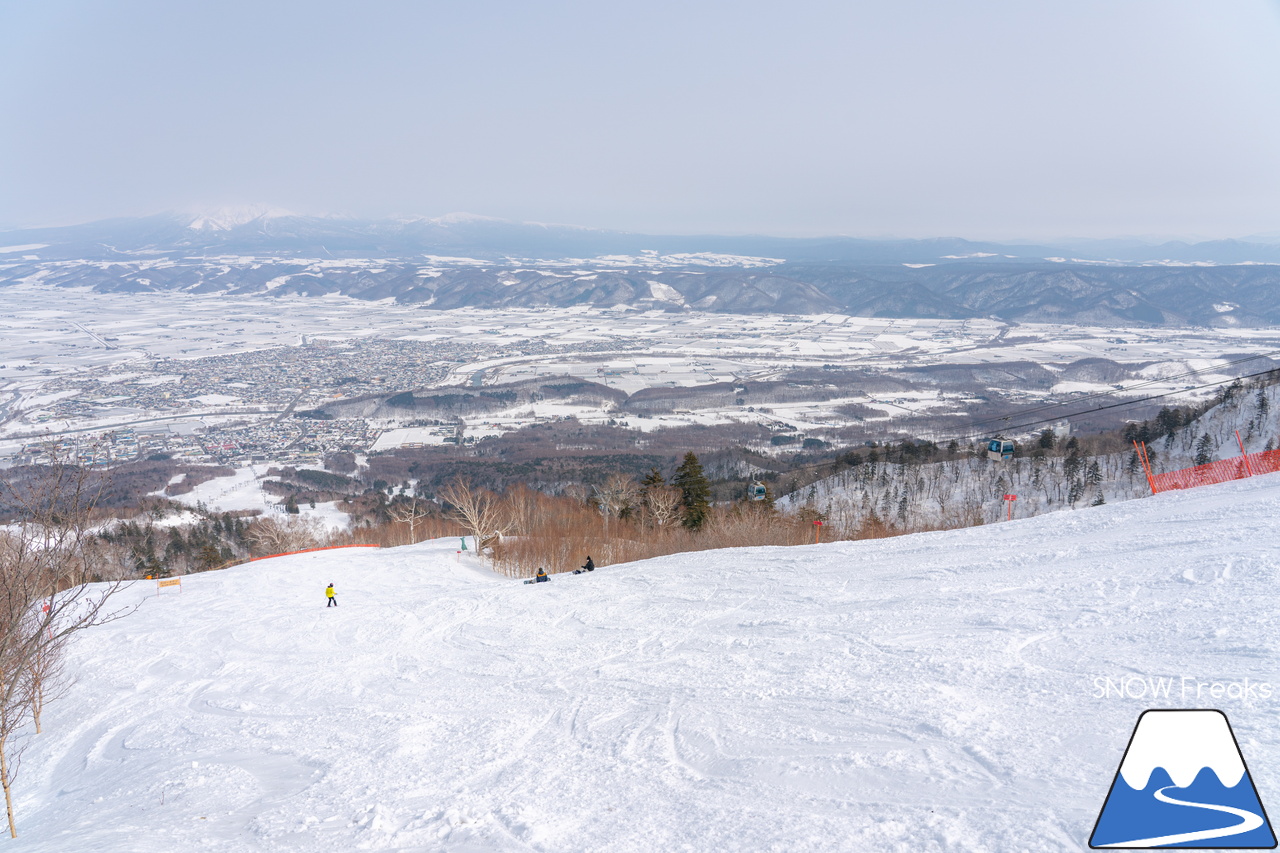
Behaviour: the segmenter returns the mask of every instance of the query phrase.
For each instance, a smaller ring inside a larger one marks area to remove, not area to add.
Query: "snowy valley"
[[[1280,767],[1280,109],[1280,20],[1275,3],[930,3],[591,3],[57,3],[0,3],[0,269],[0,778],[6,851],[44,853],[1029,853],[1220,844],[1276,850]]]

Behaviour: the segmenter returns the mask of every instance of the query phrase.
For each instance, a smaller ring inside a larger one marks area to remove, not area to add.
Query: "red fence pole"
[[[1246,476],[1253,476],[1250,465],[1248,455],[1245,450],[1243,443],[1238,430],[1236,430],[1235,433],[1241,451],[1245,466]]]
[[[1153,495],[1158,492],[1153,477],[1152,471],[1146,451],[1145,442],[1142,443],[1140,448],[1138,441],[1134,440],[1133,444],[1146,473],[1147,479]]]

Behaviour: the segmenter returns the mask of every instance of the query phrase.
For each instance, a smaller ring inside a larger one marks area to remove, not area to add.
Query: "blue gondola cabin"
[[[1010,460],[1014,455],[1015,445],[1013,441],[998,439],[991,439],[988,444],[987,453],[988,458],[995,461]]]

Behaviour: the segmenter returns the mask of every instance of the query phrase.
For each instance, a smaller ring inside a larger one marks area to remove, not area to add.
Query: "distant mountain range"
[[[953,318],[993,316],[1016,321],[1052,321],[1107,325],[1273,325],[1280,321],[1280,244],[1263,235],[1248,241],[1145,244],[1138,241],[1076,241],[1069,245],[1042,246],[968,241],[963,239],[873,240],[842,237],[797,239],[760,236],[667,236],[516,222],[470,215],[378,220],[299,216],[263,207],[109,220],[81,225],[0,232],[0,287],[18,282],[122,292],[168,291],[322,295],[332,293],[445,308],[475,306],[518,307],[583,305],[729,312],[848,313],[864,316]]]
[[[58,227],[0,231],[0,244],[46,244],[42,258],[106,259],[145,253],[230,252],[361,258],[428,254],[498,261],[510,258],[549,260],[657,252],[661,254],[706,253],[767,257],[792,262],[927,263],[970,261],[995,262],[1051,259],[1103,263],[1280,264],[1280,236],[1260,234],[1248,241],[1169,242],[1154,244],[1133,240],[1071,241],[1055,245],[1006,244],[958,239],[873,240],[847,237],[795,238],[702,235],[686,236],[650,235],[573,226],[518,222],[469,214],[375,220],[304,216],[259,206],[184,214],[170,213]]]

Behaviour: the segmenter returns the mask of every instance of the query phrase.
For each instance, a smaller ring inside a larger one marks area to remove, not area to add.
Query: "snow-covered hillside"
[[[972,529],[821,546],[702,552],[619,566],[530,586],[492,576],[456,554],[453,540],[389,550],[334,551],[280,558],[183,579],[184,592],[159,596],[145,583],[127,593],[145,600],[134,616],[80,635],[69,661],[74,684],[46,713],[45,734],[31,739],[16,787],[20,836],[13,851],[214,851],[491,850],[996,851],[1084,849],[1139,712],[1149,707],[1219,707],[1228,714],[1264,804],[1280,805],[1280,690],[1260,697],[1257,683],[1278,684],[1276,607],[1280,476],[1273,476]],[[1106,677],[1137,694],[1136,678],[1174,677],[1168,699],[1103,695]],[[340,607],[325,609],[323,587],[335,581]],[[1238,687],[1212,699],[1213,681]],[[1235,696],[1246,677],[1255,687],[1249,698]]]
[[[879,460],[841,471],[778,499],[780,509],[810,508],[845,530],[855,530],[872,516],[907,531],[926,530],[998,521],[1008,516],[1003,494],[1016,494],[1013,516],[1023,518],[1091,504],[1100,498],[1107,503],[1149,496],[1150,490],[1136,452],[1126,447],[1125,452],[1082,457],[1074,472],[1065,456],[1035,457],[1036,435],[1018,435],[1024,456],[996,463],[982,455],[944,462],[906,465]],[[1239,456],[1241,442],[1250,454],[1280,446],[1280,384],[1261,388],[1242,389],[1167,436],[1153,439],[1148,449],[1156,474],[1195,466],[1202,441],[1209,461]]]

